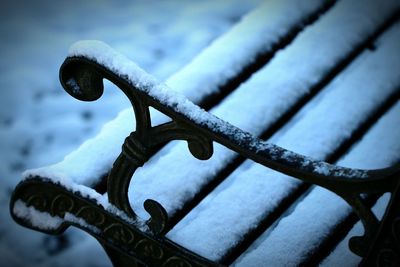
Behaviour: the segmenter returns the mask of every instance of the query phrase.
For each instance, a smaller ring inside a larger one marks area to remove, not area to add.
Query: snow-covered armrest
[[[11,212],[16,221],[33,229],[54,234],[61,232],[70,224],[83,229],[99,239],[116,266],[128,266],[129,262],[142,262],[150,265],[181,266],[220,266],[183,248],[167,239],[164,235],[168,224],[168,214],[161,204],[154,200],[146,200],[143,205],[152,218],[146,221],[138,217],[132,209],[128,197],[128,189],[132,176],[137,168],[141,167],[159,147],[173,140],[185,140],[193,156],[201,160],[207,160],[213,155],[213,143],[218,143],[236,152],[245,157],[272,169],[310,183],[321,186],[337,194],[351,205],[364,224],[365,232],[363,236],[351,238],[350,249],[367,261],[375,260],[381,247],[389,241],[395,246],[392,233],[387,225],[398,223],[400,212],[399,166],[384,169],[370,170],[351,169],[337,166],[292,152],[276,145],[264,141],[207,112],[147,73],[135,64],[103,43],[95,41],[84,41],[72,46],[70,53],[60,69],[60,80],[65,90],[75,98],[85,101],[93,101],[101,97],[103,90],[103,79],[109,80],[122,90],[132,104],[136,123],[135,130],[128,136],[123,144],[121,153],[116,160],[107,178],[107,194],[101,194],[89,187],[63,176],[56,176],[53,172],[43,169],[27,172],[24,179],[16,189],[12,197]],[[392,199],[388,206],[384,219],[380,222],[365,202],[362,194],[382,194],[386,192],[392,193]],[[156,126],[152,126],[149,108],[151,107],[169,117],[170,121]]]

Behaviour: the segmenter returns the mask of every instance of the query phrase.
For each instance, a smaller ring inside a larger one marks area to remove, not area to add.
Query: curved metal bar
[[[192,107],[206,119],[198,119],[187,113],[183,112],[178,107],[184,105],[176,100],[164,101],[150,92],[163,84],[153,83],[148,84],[135,81],[126,74],[116,73],[105,64],[98,62],[94,59],[83,57],[68,57],[60,68],[60,80],[66,91],[78,99],[89,101],[99,98],[103,91],[102,79],[106,78],[115,84],[127,95],[134,107],[137,123],[137,130],[133,135],[144,148],[137,146],[134,150],[140,153],[132,153],[134,160],[130,160],[130,167],[120,167],[127,162],[126,155],[130,154],[124,149],[110,175],[109,182],[109,192],[112,196],[109,201],[133,216],[133,212],[130,207],[127,195],[129,182],[134,171],[142,162],[138,157],[145,149],[150,150],[161,144],[171,140],[187,140],[192,154],[201,159],[208,159],[212,154],[212,142],[217,142],[238,153],[267,167],[309,183],[321,186],[337,194],[346,200],[356,212],[363,222],[366,232],[362,239],[369,242],[376,234],[378,226],[378,221],[371,211],[362,202],[359,196],[362,193],[376,193],[393,192],[398,184],[400,171],[400,165],[382,169],[370,170],[363,170],[341,167],[307,157],[261,140],[210,114],[191,103],[184,108]],[[171,118],[172,122],[154,127],[150,127],[149,105]],[[156,210],[153,214],[161,214],[161,221],[165,219],[165,210],[157,203],[155,209],[148,206],[146,210]],[[356,237],[353,241],[355,253],[365,254],[365,249],[358,245]],[[155,224],[155,232],[162,232],[164,221]]]
[[[115,73],[105,65],[99,63],[92,59],[81,57],[68,57],[60,68],[60,75],[61,83],[67,92],[78,99],[85,100],[94,100],[101,96],[102,90],[99,80],[106,78],[119,87],[130,98],[137,98],[168,116],[178,123],[182,123],[192,132],[223,145],[246,157],[255,161],[267,167],[308,182],[322,186],[334,192],[341,193],[340,188],[348,187],[344,191],[356,193],[368,192],[373,193],[392,192],[397,181],[396,177],[400,172],[400,165],[382,169],[372,170],[360,170],[337,166],[321,161],[313,159],[266,142],[204,111],[205,117],[211,118],[212,123],[197,122],[186,114],[175,109],[176,103],[164,103],[160,100],[148,94],[149,85],[135,86],[129,78]],[[75,76],[71,69],[77,68],[78,64],[80,69],[85,69],[96,74],[88,75],[90,79],[81,82],[85,75]],[[71,81],[75,81],[75,87],[71,87]],[[100,87],[98,91],[94,90],[96,86]]]
[[[365,230],[363,236],[355,236],[350,239],[349,244],[350,249],[358,255],[362,256],[366,256],[368,249],[374,238],[378,229],[379,223],[378,219],[372,211],[365,204],[362,198],[358,195],[353,195],[349,197],[343,197],[347,202],[353,209],[361,220]]]
[[[131,207],[128,195],[129,187],[132,177],[137,168],[142,166],[148,159],[156,147],[169,141],[174,140],[186,140],[190,150],[194,156],[200,159],[208,159],[212,154],[213,150],[211,141],[206,138],[189,131],[188,129],[174,122],[171,122],[148,129],[145,133],[146,143],[141,142],[145,138],[140,136],[136,131],[132,133],[125,139],[121,153],[114,163],[108,177],[107,189],[109,202],[123,211],[132,218],[136,218],[136,214]],[[148,224],[155,234],[162,234],[166,228],[168,218],[167,213],[160,204],[153,200],[147,200],[144,204],[145,209],[151,215]]]
[[[164,238],[159,238],[151,233],[140,219],[132,219],[128,221],[111,212],[99,205],[95,199],[81,196],[79,193],[75,193],[61,185],[40,177],[33,177],[19,184],[12,195],[10,208],[13,219],[22,225],[32,229],[50,234],[60,234],[70,226],[74,226],[87,232],[100,241],[112,258],[116,264],[119,257],[129,262],[124,262],[124,266],[134,266],[138,262],[144,262],[149,266],[184,266],[201,267],[208,266],[219,267],[221,266],[191,252]],[[52,228],[41,225],[33,225],[30,221],[18,216],[13,210],[17,201],[22,201],[31,209],[48,214],[62,221],[59,227]],[[34,196],[43,201],[31,201]],[[61,200],[65,205],[59,205]]]
[[[368,250],[360,265],[361,266],[371,266],[371,263],[377,266],[400,266],[400,182],[392,195],[383,219],[379,226],[377,233],[374,237]]]
[[[177,140],[184,140],[188,142],[188,147],[193,156],[201,160],[207,160],[212,156],[213,152],[213,147],[212,140],[203,135],[195,132],[188,126],[181,122],[173,121],[168,123],[167,123],[154,127],[150,130],[152,139],[156,144],[162,144],[170,141]]]
[[[115,161],[111,170],[108,177],[107,186],[107,190],[109,202],[114,205],[118,208],[123,211],[129,216],[136,219],[136,215],[132,209],[129,203],[128,192],[129,185],[131,178],[135,171],[139,166],[134,163],[129,161],[122,153]]]

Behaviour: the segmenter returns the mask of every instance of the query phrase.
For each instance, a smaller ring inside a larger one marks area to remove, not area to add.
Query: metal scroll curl
[[[210,140],[200,135],[195,135],[187,129],[181,127],[175,122],[172,122],[147,129],[147,140],[140,139],[139,135],[135,132],[131,133],[126,139],[122,147],[122,151],[111,169],[108,179],[108,186],[107,190],[110,203],[111,203],[125,212],[135,219],[136,216],[130,205],[128,195],[128,190],[131,179],[136,169],[142,166],[148,160],[151,155],[160,145],[172,140],[187,140],[190,152],[197,158],[202,159],[206,159],[210,158],[213,152],[212,144]],[[144,209],[150,214],[150,218],[147,223],[152,230],[154,234],[158,235],[163,233],[167,227],[168,220],[168,216],[166,211],[161,204],[154,200],[149,199],[144,202]]]
[[[77,57],[71,57],[66,59],[60,69],[60,80],[63,87],[69,94],[78,99],[84,101],[94,101],[102,96],[104,88],[103,79],[108,79],[121,89],[131,102],[134,111],[136,124],[136,130],[128,136],[122,146],[122,151],[114,163],[107,180],[107,190],[109,202],[133,218],[137,217],[130,204],[128,194],[129,184],[136,169],[142,166],[159,147],[169,141],[174,140],[186,140],[190,151],[194,157],[203,160],[209,159],[213,153],[213,147],[211,139],[198,132],[179,118],[175,118],[170,122],[159,125],[152,128],[149,107],[151,106],[159,110],[163,108],[154,101],[150,101],[149,97],[141,91],[135,88],[128,80],[118,76],[113,72],[85,58]],[[168,216],[166,211],[158,201],[148,199],[144,203],[144,208],[151,215],[148,224],[154,234],[159,234],[163,233],[167,226]]]

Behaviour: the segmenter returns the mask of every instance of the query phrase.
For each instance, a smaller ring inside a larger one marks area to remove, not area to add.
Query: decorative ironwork
[[[119,243],[124,246],[129,245],[133,243],[135,239],[135,237],[132,231],[127,227],[119,223],[115,223],[110,225],[104,229],[104,234],[107,236],[111,236],[113,240],[118,242]]]
[[[53,200],[50,207],[50,213],[52,216],[56,216],[59,215],[62,217],[64,216],[66,212],[71,212],[74,208],[74,200],[71,198],[67,196],[60,194],[61,195],[57,195]]]
[[[103,225],[105,221],[105,217],[104,214],[94,209],[90,206],[83,206],[77,211],[76,216],[79,218],[84,218],[85,221],[89,224],[97,227]]]
[[[379,226],[377,233],[372,242],[368,252],[362,263],[366,265],[373,263],[373,265],[380,266],[400,266],[400,182],[392,196],[390,202],[388,205],[387,210],[382,221]]]
[[[149,240],[143,239],[136,244],[135,249],[137,251],[141,253],[146,257],[148,258],[150,257],[155,259],[158,260],[162,259],[164,255],[164,251],[158,246],[155,246],[154,243],[147,241]]]
[[[223,124],[230,132],[222,131],[219,127],[214,128],[207,124],[200,125],[184,114],[174,109],[173,105],[164,104],[146,93],[146,88],[136,88],[127,77],[121,77],[103,65],[90,59],[82,57],[68,57],[60,68],[60,79],[65,90],[77,99],[91,101],[98,99],[103,93],[103,79],[108,79],[124,92],[133,106],[136,122],[136,131],[129,135],[122,146],[122,152],[115,161],[108,177],[107,188],[109,202],[124,212],[135,222],[140,222],[131,207],[128,197],[128,188],[134,172],[145,163],[158,147],[172,140],[185,140],[192,155],[199,159],[206,160],[213,154],[213,142],[217,142],[236,152],[265,166],[307,182],[321,186],[337,194],[350,204],[361,220],[366,231],[362,237],[353,237],[349,244],[352,251],[379,266],[388,262],[398,264],[399,247],[400,193],[398,189],[400,170],[399,166],[378,170],[356,170],[335,166],[308,158],[276,146],[268,146],[262,141],[227,123]],[[30,228],[54,234],[59,233],[71,224],[85,230],[97,238],[103,245],[114,262],[122,262],[116,257],[126,257],[131,260],[132,266],[140,265],[141,261],[151,266],[219,266],[171,242],[163,236],[168,222],[167,212],[158,202],[151,200],[144,201],[144,207],[151,217],[146,223],[151,231],[143,231],[134,223],[125,221],[117,217],[90,200],[42,178],[33,178],[19,185],[14,193],[11,206],[19,199],[41,211],[49,212],[54,216],[64,217],[67,212],[76,216],[91,225],[95,226],[96,230],[89,227],[65,220],[60,229],[44,230],[34,226],[13,214],[16,221]],[[360,194],[381,194],[386,192],[392,193],[392,199],[383,220],[379,221],[364,201]],[[149,109],[151,106],[171,118],[171,122],[152,127]],[[315,166],[323,167],[328,172],[319,172]]]
[[[48,204],[47,205],[47,201],[43,196],[43,195],[38,194],[34,194],[30,196],[29,197],[26,202],[27,205],[29,206],[33,206],[37,207],[40,210],[45,210]]]
[[[190,262],[191,266],[197,267],[204,266],[220,266],[192,253],[168,240],[164,238],[155,236],[141,227],[142,223],[140,220],[127,221],[106,210],[94,200],[86,198],[65,188],[59,184],[55,184],[49,180],[43,180],[43,178],[36,177],[28,180],[23,183],[19,184],[13,194],[11,202],[11,210],[15,201],[20,200],[39,211],[44,212],[51,212],[52,216],[56,216],[64,220],[62,225],[58,228],[43,228],[32,225],[28,220],[19,217],[11,211],[14,220],[23,225],[32,229],[50,234],[60,234],[68,227],[72,225],[81,229],[89,233],[100,241],[103,246],[107,248],[118,248],[118,253],[114,257],[125,257],[128,261],[127,266],[136,264],[136,261],[145,262],[151,266],[160,266],[164,263],[175,257],[183,262]],[[69,221],[66,215],[67,212],[86,223],[79,223],[78,220]],[[53,208],[56,203],[62,203],[62,208]],[[32,199],[37,200],[42,201],[32,201]],[[47,202],[47,206],[42,204]]]

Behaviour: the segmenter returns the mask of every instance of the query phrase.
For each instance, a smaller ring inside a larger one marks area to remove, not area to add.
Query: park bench
[[[70,225],[82,229],[98,240],[115,266],[307,266],[319,264],[323,266],[353,266],[359,264],[367,266],[398,266],[400,262],[400,145],[398,141],[400,134],[400,46],[399,1],[305,1],[267,1],[249,14],[205,49],[189,64],[162,84],[135,64],[102,42],[96,41],[82,41],[73,45],[60,69],[60,81],[66,91],[79,100],[94,101],[103,94],[103,79],[111,81],[128,97],[134,109],[122,111],[117,118],[105,125],[99,135],[84,143],[61,162],[50,166],[27,171],[12,195],[10,211],[15,221],[29,228],[53,235],[62,234]]]

